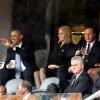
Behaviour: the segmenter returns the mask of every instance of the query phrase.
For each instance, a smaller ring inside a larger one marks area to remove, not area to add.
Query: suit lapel
[[[96,45],[96,41],[95,41],[91,49],[90,50],[89,54],[95,50]],[[86,48],[86,44],[88,43],[86,43],[82,46],[85,48]]]
[[[74,74],[71,80],[71,84],[70,82],[71,86],[72,87],[73,87],[75,83],[76,79],[76,76]]]
[[[84,73],[84,70],[74,82],[73,81],[72,87],[78,86],[76,85],[78,84],[80,79]]]
[[[75,87],[77,85],[78,81],[78,80],[79,79],[75,80],[71,86],[71,87]]]
[[[92,47],[89,53],[90,54],[94,51],[95,51],[96,44],[96,40]]]

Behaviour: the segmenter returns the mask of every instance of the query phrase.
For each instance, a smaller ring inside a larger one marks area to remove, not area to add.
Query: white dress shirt
[[[88,47],[88,44],[90,44],[90,50],[88,51],[90,51],[95,41],[94,41],[90,43],[87,42],[86,47],[86,51]]]
[[[87,51],[86,53],[88,46],[88,44],[90,44],[90,48],[89,51],[90,51],[95,41],[95,40],[92,42],[88,43],[87,41],[86,45],[85,49],[86,48],[85,52],[87,55]],[[76,55],[80,55],[80,50],[77,50],[75,54]],[[82,57],[84,60],[85,55],[83,55]]]
[[[22,61],[21,62],[21,70],[24,71],[25,71],[26,68]],[[16,51],[16,47],[17,47],[21,48],[22,44],[22,41],[20,44],[15,47],[13,47],[13,50]]]
[[[28,99],[31,94],[29,92],[27,95],[23,97],[23,100],[30,100]]]
[[[76,79],[74,80],[77,80],[80,75],[83,71],[84,69],[80,72],[80,73],[76,75]]]

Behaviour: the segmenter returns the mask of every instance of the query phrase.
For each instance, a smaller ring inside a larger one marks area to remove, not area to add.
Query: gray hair
[[[81,64],[84,64],[84,61],[82,57],[80,56],[75,56],[71,58],[71,61],[76,60]]]

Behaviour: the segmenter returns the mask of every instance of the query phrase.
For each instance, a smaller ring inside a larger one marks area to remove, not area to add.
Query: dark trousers
[[[15,78],[15,70],[13,69],[4,69],[4,68],[0,70],[0,84],[1,84],[5,85],[7,81]],[[26,70],[21,73],[21,77],[22,75],[21,79],[29,81],[33,86],[35,85],[34,81],[34,77],[33,76],[34,72],[31,68],[27,68]]]
[[[5,85],[7,81],[8,81],[10,77],[9,78],[9,74],[8,70],[3,68],[3,69],[0,70],[0,84]]]
[[[72,75],[69,73],[68,72],[67,68],[62,66],[60,67],[59,67],[57,71],[57,75],[59,79],[60,80],[59,85],[60,92],[64,92],[64,90],[68,87],[69,83],[69,79],[70,80]]]
[[[31,68],[27,68],[26,70],[22,72],[22,77],[23,79],[28,81],[34,86],[35,85],[34,80],[34,72]]]

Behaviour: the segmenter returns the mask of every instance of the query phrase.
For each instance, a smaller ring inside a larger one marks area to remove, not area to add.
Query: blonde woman
[[[60,80],[60,85],[59,83],[60,88],[60,92],[63,92],[64,90],[68,85],[68,81],[66,81],[70,78],[70,74],[68,73],[68,69],[70,65],[70,61],[72,56],[74,56],[76,49],[75,51],[75,46],[71,41],[71,36],[72,36],[71,32],[71,28],[68,26],[62,26],[58,28],[58,41],[56,46],[54,52],[53,56],[49,63],[50,63],[48,67],[49,69],[53,69],[57,68],[57,76],[58,76]]]

